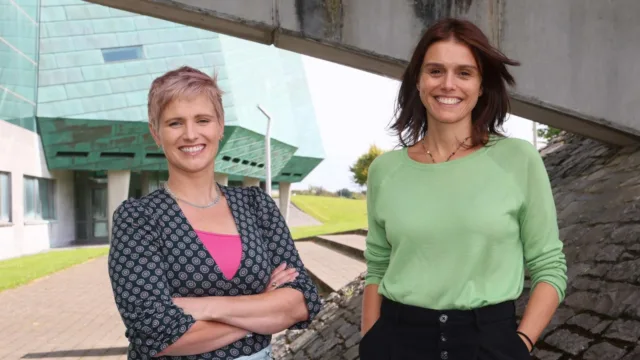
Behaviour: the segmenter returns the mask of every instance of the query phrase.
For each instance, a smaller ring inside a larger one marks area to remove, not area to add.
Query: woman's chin
[[[171,162],[172,167],[179,169],[183,172],[194,174],[199,173],[205,171],[210,171],[211,166],[213,163],[213,159],[210,161],[203,161],[200,159],[194,159],[187,161],[179,161]]]
[[[441,115],[443,116],[434,116],[433,118],[437,123],[446,124],[455,124],[463,121],[467,117],[463,116],[446,114]]]

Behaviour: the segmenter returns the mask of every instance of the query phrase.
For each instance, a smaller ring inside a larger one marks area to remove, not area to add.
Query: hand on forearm
[[[530,297],[523,316],[522,320],[519,325],[518,330],[526,334],[531,340],[535,344],[540,336],[551,320],[558,306],[559,299],[556,289],[551,285],[545,282],[539,282],[536,286]],[[530,344],[523,339],[529,348]]]
[[[174,343],[156,356],[181,356],[196,355],[216,350],[225,346],[231,344],[247,335],[249,331],[226,324],[209,321],[196,321],[196,323],[182,336]]]
[[[294,289],[277,289],[268,285],[262,294],[243,296],[174,298],[173,302],[197,320],[214,321],[221,322],[261,334],[273,334],[285,329],[296,323],[307,319],[309,315],[304,297],[300,292]],[[296,268],[287,269],[286,264],[282,263],[273,272],[268,283],[278,286],[295,280],[298,275]]]

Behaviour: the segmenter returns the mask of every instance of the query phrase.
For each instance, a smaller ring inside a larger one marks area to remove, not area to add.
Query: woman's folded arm
[[[147,360],[160,355],[193,355],[211,351],[225,346],[245,336],[248,331],[228,324],[198,321],[185,312],[172,301],[162,264],[159,243],[160,236],[156,231],[154,219],[147,209],[134,199],[123,203],[113,215],[112,241],[108,259],[108,269],[116,304],[126,329],[126,335],[133,349],[142,359]]]

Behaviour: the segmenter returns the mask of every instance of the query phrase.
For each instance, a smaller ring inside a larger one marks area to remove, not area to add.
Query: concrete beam
[[[520,61],[522,65],[512,69],[517,82],[517,93],[513,94],[514,102],[514,114],[610,143],[622,145],[637,143],[640,138],[640,93],[638,83],[640,76],[640,63],[637,59],[640,54],[640,23],[637,19],[640,9],[640,0],[620,0],[609,2],[594,0],[535,0],[502,0],[499,45],[505,54]]]
[[[511,113],[524,118],[536,121],[543,124],[600,141],[610,144],[623,146],[637,144],[640,140],[640,134],[634,129],[621,130],[617,124],[611,124],[603,119],[589,118],[583,115],[570,110],[557,107],[536,100],[530,99],[528,101],[522,100],[521,96],[516,94],[511,94]]]
[[[640,142],[640,104],[637,81],[640,76],[640,63],[636,60],[640,51],[640,24],[634,15],[640,13],[640,0],[619,0],[614,4],[597,0],[536,0],[424,0],[420,1],[358,0],[279,0],[269,1],[233,0],[88,0],[91,2],[201,28],[327,60],[377,74],[397,79],[401,76],[408,59],[423,30],[439,18],[452,16],[469,19],[475,23],[509,56],[522,62],[522,66],[512,69],[519,85],[513,95],[513,114],[609,143],[623,145]]]

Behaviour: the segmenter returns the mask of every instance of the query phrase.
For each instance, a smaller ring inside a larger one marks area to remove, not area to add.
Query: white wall
[[[11,223],[0,225],[0,259],[10,258],[43,251],[53,247],[68,245],[74,240],[75,235],[74,222],[74,214],[73,171],[57,171],[53,173],[48,171],[40,137],[35,133],[9,123],[0,119],[0,171],[11,173]],[[56,179],[56,186],[54,192],[56,215],[56,220],[51,221],[25,222],[24,213],[23,189],[24,185],[23,179],[25,175],[29,176]]]

